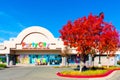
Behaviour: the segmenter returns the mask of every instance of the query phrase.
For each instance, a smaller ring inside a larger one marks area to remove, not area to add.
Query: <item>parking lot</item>
[[[43,66],[31,66],[27,67],[23,66],[25,67],[17,67],[7,68],[3,70],[0,70],[0,80],[120,80],[119,77],[120,76],[116,76],[115,78],[115,76],[109,79],[104,79],[106,78],[100,79],[82,79],[78,78],[80,79],[70,78],[65,78],[57,76],[56,73],[60,71],[66,70],[70,70],[72,68],[58,68]],[[120,74],[120,72],[116,73],[119,74]]]

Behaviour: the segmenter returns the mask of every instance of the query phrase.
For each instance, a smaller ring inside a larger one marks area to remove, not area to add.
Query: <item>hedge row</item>
[[[2,68],[6,68],[8,66],[5,64],[0,64],[1,69]]]

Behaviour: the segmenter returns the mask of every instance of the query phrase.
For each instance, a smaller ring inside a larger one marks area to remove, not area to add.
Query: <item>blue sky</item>
[[[104,12],[105,16],[105,21],[108,22],[112,22],[115,27],[120,31],[120,1],[118,0],[0,0],[0,42],[4,41],[5,40],[9,40],[9,38],[13,37],[17,37],[18,34],[24,29],[31,26],[41,26],[48,29],[55,37],[59,37],[60,36],[59,31],[67,22],[69,20],[73,21],[81,17],[90,15],[88,14],[90,13],[94,13],[92,14],[97,15],[101,12]]]

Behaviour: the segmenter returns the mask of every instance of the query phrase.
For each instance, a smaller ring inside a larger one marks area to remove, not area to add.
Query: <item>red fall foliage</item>
[[[119,39],[119,34],[115,27],[110,23],[105,22],[104,19],[104,14],[102,14],[98,16],[90,14],[89,13],[88,17],[85,16],[74,21],[75,22],[67,21],[69,22],[65,25],[63,27],[60,31],[61,36],[59,37],[64,41],[64,45],[66,45],[72,47],[76,47],[78,52],[81,54],[88,54],[90,53],[95,54],[96,51],[100,51],[98,52],[103,53],[107,52],[105,53],[111,52],[109,53],[116,51],[118,49]]]

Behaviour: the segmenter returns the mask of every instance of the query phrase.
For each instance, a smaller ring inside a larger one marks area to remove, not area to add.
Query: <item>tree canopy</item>
[[[111,52],[117,50],[119,42],[119,34],[115,27],[110,23],[104,21],[104,15],[103,13],[99,15],[100,16],[89,14],[88,17],[85,16],[81,18],[79,18],[73,22],[69,21],[68,21],[66,25],[64,25],[62,29],[60,31],[61,36],[59,37],[64,41],[64,45],[67,45],[68,46],[77,48],[77,51],[81,54],[88,54],[94,52],[95,54],[95,51],[99,51],[100,53],[104,53],[109,51]]]

